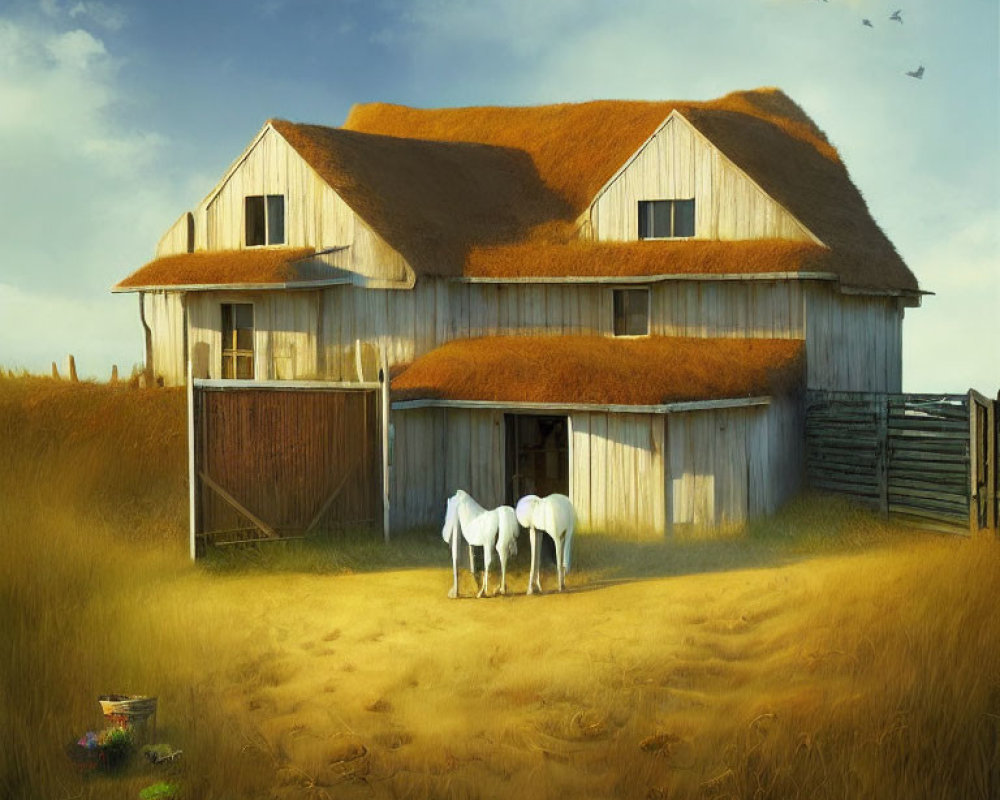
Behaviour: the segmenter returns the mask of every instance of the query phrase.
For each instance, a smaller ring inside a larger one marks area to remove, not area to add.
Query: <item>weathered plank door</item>
[[[252,387],[228,385],[233,382],[198,381],[194,385],[191,410],[192,442],[191,480],[194,487],[191,513],[196,552],[206,545],[297,537],[319,530],[381,522],[379,392],[373,389]]]
[[[970,530],[974,533],[984,529],[997,529],[997,436],[996,402],[971,389],[969,393],[970,511]]]

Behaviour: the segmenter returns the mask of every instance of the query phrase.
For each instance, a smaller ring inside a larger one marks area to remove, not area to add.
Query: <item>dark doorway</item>
[[[513,506],[523,495],[534,494],[542,497],[554,493],[569,494],[569,470],[568,417],[562,416],[523,414],[505,414],[505,468],[506,502]],[[544,536],[541,554],[548,564],[555,564],[554,545],[550,537]]]

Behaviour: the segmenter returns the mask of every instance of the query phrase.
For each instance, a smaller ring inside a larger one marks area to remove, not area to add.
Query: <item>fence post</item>
[[[380,350],[380,361],[379,378],[381,385],[381,429],[383,522],[384,541],[388,543],[390,539],[390,514],[389,437],[390,413],[390,376],[386,352],[384,346]]]
[[[986,514],[986,523],[988,529],[996,531],[997,527],[997,435],[996,412],[996,400],[986,400],[986,428],[987,448],[985,468]]]
[[[969,513],[969,523],[970,533],[974,535],[979,531],[979,482],[978,477],[979,457],[979,450],[978,446],[979,432],[978,410],[974,392],[971,388],[967,394],[969,421],[969,480],[970,484],[969,497],[970,508]]]
[[[883,516],[887,517],[889,512],[888,491],[888,421],[890,400],[888,393],[877,397],[876,402],[876,421],[877,439],[876,462],[875,466],[878,483],[879,509]]]

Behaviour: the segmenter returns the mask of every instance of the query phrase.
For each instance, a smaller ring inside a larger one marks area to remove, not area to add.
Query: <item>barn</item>
[[[541,106],[420,109],[376,103],[356,106],[340,128],[269,120],[201,202],[166,231],[152,260],[112,288],[138,294],[148,370],[170,386],[188,382],[193,392],[386,389],[369,437],[383,442],[381,458],[366,458],[366,481],[382,484],[381,515],[392,531],[438,523],[447,494],[464,487],[487,506],[510,501],[527,492],[566,491],[578,509],[582,529],[632,537],[668,537],[680,526],[729,526],[775,510],[801,483],[804,448],[802,394],[805,389],[900,391],[903,312],[921,304],[918,282],[874,220],[833,145],[801,108],[777,89],[757,89],[706,101],[609,101]],[[298,523],[266,524],[278,501],[263,502],[250,477],[227,487],[192,465],[195,491],[227,495],[230,509],[263,522],[273,535],[336,521],[328,488],[298,495]],[[284,453],[310,431],[287,423],[269,426],[260,414],[246,418],[257,449]],[[192,519],[201,536],[205,504],[192,501]],[[210,444],[214,433],[202,413],[197,435]]]

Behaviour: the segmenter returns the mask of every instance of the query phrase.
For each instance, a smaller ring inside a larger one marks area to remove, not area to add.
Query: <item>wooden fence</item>
[[[996,527],[997,512],[996,427],[995,403],[972,391],[962,395],[895,394],[810,391],[807,396],[806,421],[806,483],[815,488],[848,494],[882,512],[931,528],[974,530]]]

